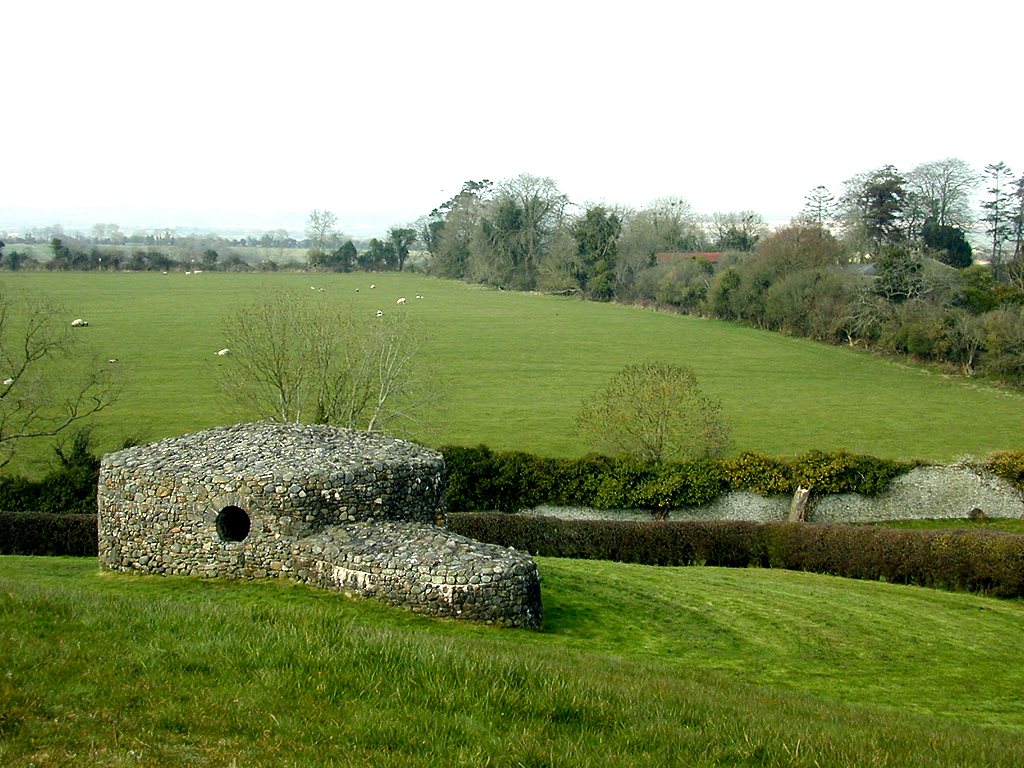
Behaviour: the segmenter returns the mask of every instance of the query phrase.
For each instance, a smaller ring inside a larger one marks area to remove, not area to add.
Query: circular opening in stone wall
[[[218,513],[216,520],[217,531],[221,539],[227,541],[241,541],[245,539],[250,531],[251,523],[248,513],[239,507],[235,506],[227,506]]]

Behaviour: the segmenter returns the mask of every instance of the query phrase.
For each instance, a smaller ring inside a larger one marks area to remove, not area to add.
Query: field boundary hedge
[[[661,515],[673,508],[706,505],[728,491],[746,491],[769,497],[791,496],[798,487],[810,488],[816,495],[853,493],[874,497],[886,491],[894,479],[924,464],[876,458],[840,450],[828,452],[814,451],[785,461],[750,451],[722,460],[701,459],[678,463],[647,464],[631,459],[592,455],[578,459],[548,458],[522,452],[493,452],[483,444],[475,447],[451,446],[442,447],[448,474],[448,508],[455,512],[486,511],[515,512],[544,505],[588,507],[608,509],[646,509]]]
[[[870,526],[794,523],[761,523],[742,521],[655,521],[645,522],[569,520],[523,515],[465,513],[449,515],[448,528],[465,536],[524,551],[536,556],[609,560],[650,565],[679,566],[692,565],[777,568],[959,591],[978,592],[1000,597],[1024,597],[1024,536],[1002,532],[957,530],[900,530]]]
[[[0,512],[0,555],[77,556],[98,556],[97,514],[76,513],[62,514],[46,512]]]

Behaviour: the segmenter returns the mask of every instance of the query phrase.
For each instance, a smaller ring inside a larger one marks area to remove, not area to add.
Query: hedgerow
[[[798,485],[812,489],[817,494],[856,492],[874,496],[887,490],[892,480],[914,468],[917,464],[852,454],[843,450],[828,452],[814,451],[786,462],[749,451],[736,457],[717,461],[704,459],[665,464],[642,463],[633,459],[590,456],[579,459],[552,459],[519,452],[497,453],[482,445],[472,448],[453,446],[442,448],[448,471],[448,504],[451,511],[491,511],[511,512],[546,505],[649,509],[659,517],[672,508],[708,504],[725,491],[742,490],[769,496],[791,495]]]
[[[64,514],[41,512],[0,512],[0,555],[75,556],[98,556],[97,514]]]
[[[777,522],[717,521],[663,522],[568,520],[537,516],[464,513],[449,516],[448,527],[457,533],[491,543],[514,547],[536,556],[610,560],[664,566],[770,567],[960,591],[980,592],[1001,597],[1024,597],[1024,536],[1002,532],[958,530],[898,530],[881,527]]]

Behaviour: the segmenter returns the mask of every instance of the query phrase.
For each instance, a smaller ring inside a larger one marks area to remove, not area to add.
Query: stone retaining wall
[[[513,550],[466,539],[444,529],[445,469],[442,454],[404,441],[317,425],[238,424],[105,455],[101,464],[98,497],[99,556],[102,565],[113,570],[235,578],[285,577],[409,608],[418,612],[510,626],[537,627],[541,620],[539,576],[531,557]]]
[[[875,498],[852,493],[824,496],[813,505],[808,519],[812,522],[857,523],[902,519],[965,519],[976,508],[988,516],[1016,518],[1024,516],[1024,497],[1010,483],[987,471],[965,463],[917,468],[893,481],[889,490]],[[724,494],[708,505],[670,510],[666,520],[743,520],[760,522],[783,521],[788,518],[791,499],[761,496],[750,492],[739,491]],[[572,508],[543,505],[523,512],[572,519],[651,520],[651,514],[643,510],[610,510],[585,507]]]

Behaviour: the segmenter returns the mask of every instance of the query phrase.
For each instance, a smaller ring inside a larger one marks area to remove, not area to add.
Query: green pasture
[[[782,571],[670,568],[538,558],[544,584],[544,631],[504,630],[415,616],[407,612],[278,581],[237,582],[100,573],[91,559],[1,557],[0,573],[0,764],[7,766],[375,766],[792,766],[802,768],[1024,765],[1023,604],[975,595]]]
[[[53,296],[67,308],[68,320],[84,317],[91,325],[81,331],[102,359],[117,358],[131,385],[118,404],[95,420],[103,447],[110,447],[126,434],[153,440],[239,420],[215,388],[210,373],[225,361],[214,352],[225,345],[220,333],[225,315],[266,287],[316,290],[367,313],[405,312],[422,322],[430,338],[428,351],[445,383],[449,398],[433,432],[413,436],[430,445],[485,443],[493,448],[559,456],[580,456],[590,449],[574,432],[574,418],[584,397],[595,393],[624,364],[655,360],[692,366],[706,391],[722,400],[726,417],[735,426],[734,450],[756,450],[776,457],[837,448],[886,457],[944,461],[1022,447],[1024,428],[1024,394],[985,383],[947,377],[852,349],[829,346],[723,322],[566,298],[507,292],[409,274],[185,273],[44,273],[5,274],[3,283]]]

